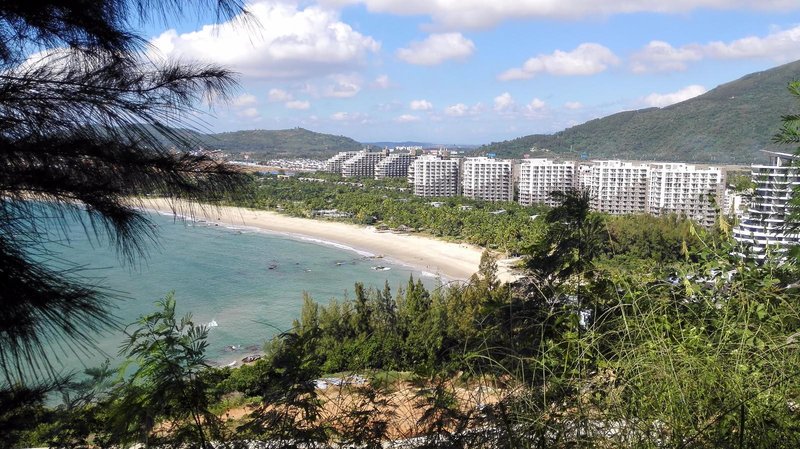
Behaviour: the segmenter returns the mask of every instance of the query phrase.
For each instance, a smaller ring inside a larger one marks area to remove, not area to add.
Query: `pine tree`
[[[206,156],[188,153],[198,144],[173,127],[197,124],[196,106],[205,98],[224,99],[235,83],[232,72],[220,67],[196,63],[158,62],[146,57],[147,41],[132,28],[133,23],[179,14],[189,6],[184,1],[112,0],[47,0],[35,2],[8,0],[0,3],[0,390],[33,378],[41,382],[52,371],[45,345],[58,339],[70,354],[92,349],[92,334],[115,324],[108,312],[109,295],[68,272],[43,265],[47,235],[41,232],[43,225],[54,221],[64,227],[69,216],[81,219],[89,237],[104,233],[126,259],[140,256],[154,231],[132,197],[148,193],[192,200],[212,200],[245,184],[245,176]],[[219,18],[247,17],[238,0],[208,0],[191,3],[201,9],[213,9]]]

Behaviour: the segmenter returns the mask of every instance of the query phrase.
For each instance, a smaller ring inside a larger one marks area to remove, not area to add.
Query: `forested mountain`
[[[554,153],[573,158],[585,153],[591,158],[612,158],[642,160],[666,160],[746,164],[764,159],[761,149],[788,149],[772,143],[772,136],[778,132],[781,116],[797,111],[796,104],[786,88],[789,82],[800,78],[800,60],[768,70],[747,75],[737,80],[719,86],[697,97],[666,107],[622,112],[598,119],[549,135],[537,134],[502,142],[495,142],[480,148],[481,153],[497,153],[498,157],[519,157],[526,153],[540,156]],[[547,149],[552,153],[538,151],[530,152],[532,148]]]
[[[340,151],[347,151],[360,150],[363,146],[358,142],[347,137],[313,132],[299,127],[285,130],[245,130],[198,136],[206,147],[233,152],[254,152],[277,157],[300,157],[323,158],[328,157]]]

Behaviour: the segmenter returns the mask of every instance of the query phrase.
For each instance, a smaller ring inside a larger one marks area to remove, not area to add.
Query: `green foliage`
[[[587,122],[550,135],[530,135],[507,141],[492,143],[479,149],[480,153],[497,153],[498,157],[520,157],[524,154],[541,157],[556,155],[577,160],[583,152],[596,159],[611,158],[645,160],[689,161],[710,163],[747,164],[765,159],[759,150],[780,148],[769,144],[781,115],[793,107],[792,99],[784,94],[786,83],[796,78],[800,66],[800,62],[792,62],[721,85],[700,96],[666,107],[623,112]],[[531,151],[533,147],[551,152]]]
[[[205,358],[207,327],[194,325],[189,315],[179,319],[175,316],[175,297],[171,294],[157,303],[160,311],[141,317],[132,333],[128,334],[128,341],[121,351],[135,368],[112,405],[111,433],[124,442],[143,441],[147,444],[160,444],[166,430],[169,444],[195,444],[202,449],[213,447],[212,441],[224,439],[221,423],[218,417],[210,411],[207,378],[203,374],[209,366]],[[156,427],[165,425],[169,427],[156,432]]]
[[[340,177],[315,173],[314,177],[326,182],[279,178],[267,176],[257,179],[243,199],[232,200],[231,204],[262,209],[276,209],[293,216],[310,217],[313,210],[333,209],[352,214],[352,223],[383,225],[393,228],[402,226],[438,237],[463,241],[514,254],[518,253],[538,240],[543,230],[540,222],[530,220],[531,215],[539,214],[543,208],[521,206],[512,202],[496,203],[472,200],[462,197],[434,198],[422,198],[411,195],[404,180],[344,180]],[[506,213],[498,214],[490,213],[503,208]],[[441,203],[437,208],[431,202]]]
[[[257,153],[261,156],[266,156],[278,158],[312,158],[323,159],[331,156],[340,151],[354,151],[362,149],[362,145],[354,140],[346,137],[314,132],[301,128],[294,128],[283,130],[245,130],[213,134],[200,135],[196,138],[209,148],[220,149],[230,152],[248,152]]]

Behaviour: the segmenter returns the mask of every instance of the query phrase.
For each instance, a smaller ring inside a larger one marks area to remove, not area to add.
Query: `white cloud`
[[[251,107],[238,111],[237,115],[244,118],[250,118],[254,119],[260,117],[260,113],[259,112],[256,108]]]
[[[300,110],[306,110],[310,108],[310,102],[308,101],[304,101],[296,100],[294,101],[289,101],[285,103],[285,107],[289,109]]]
[[[509,92],[504,92],[504,93],[494,98],[494,110],[498,112],[503,112],[511,110],[514,106],[515,102],[513,98]]]
[[[570,102],[566,102],[564,105],[565,108],[572,110],[577,110],[583,108],[583,104],[580,102],[576,101],[572,101]]]
[[[608,67],[619,63],[619,58],[608,48],[596,43],[583,43],[573,50],[568,52],[557,50],[548,55],[542,54],[529,59],[520,67],[507,70],[499,75],[498,79],[505,81],[531,78],[540,73],[545,73],[558,76],[579,75],[591,75],[605,71]]]
[[[252,106],[257,104],[257,99],[254,95],[250,94],[242,94],[232,100],[232,105],[238,107]]]
[[[469,115],[475,115],[483,111],[483,106],[480,102],[470,107],[462,103],[458,103],[447,107],[444,110],[445,115],[456,117],[459,117]]]
[[[671,1],[655,0],[600,1],[594,0],[559,1],[551,0],[394,0],[322,0],[322,3],[339,6],[343,4],[364,4],[369,11],[402,15],[425,15],[430,17],[437,29],[474,29],[490,27],[507,20],[534,19],[575,19],[613,16],[617,14],[650,13],[677,14],[699,9],[730,10],[737,9],[769,11],[782,10],[797,10],[800,5],[794,0],[675,0]]]
[[[417,116],[416,116],[409,114],[403,114],[396,118],[395,120],[400,123],[406,123],[419,121],[421,119]]]
[[[392,86],[390,79],[388,75],[384,74],[377,77],[370,85],[372,87],[378,89],[386,89]]]
[[[702,94],[706,92],[706,88],[700,85],[690,85],[675,92],[663,94],[653,93],[643,98],[641,103],[651,107],[663,107],[684,101]]]
[[[529,111],[539,111],[545,108],[546,107],[546,103],[542,100],[538,98],[534,98],[527,106],[526,104],[526,109]]]
[[[338,13],[314,5],[301,9],[295,5],[266,1],[247,4],[253,20],[246,23],[236,19],[222,24],[206,25],[196,31],[178,34],[173,28],[152,39],[151,43],[161,55],[172,58],[207,60],[227,66],[250,77],[269,78],[287,78],[310,77],[334,73],[361,65],[368,55],[379,50],[380,44],[371,37],[363,35],[339,19]]]
[[[678,71],[687,69],[687,63],[703,59],[703,54],[702,49],[697,46],[687,46],[680,48],[675,48],[666,42],[660,41],[651,41],[645,48],[634,54],[631,58],[631,68],[633,72],[638,73],[666,71]]]
[[[292,100],[293,96],[289,93],[281,89],[275,88],[271,88],[268,93],[268,100],[271,102],[284,102]]]
[[[359,113],[337,112],[329,116],[333,121],[351,123],[359,123],[361,124],[368,123],[368,119],[369,117],[365,114]]]
[[[444,111],[445,114],[451,116],[462,116],[466,115],[469,110],[468,106],[462,103],[457,103],[457,104],[446,107]]]
[[[677,48],[664,41],[653,41],[632,56],[631,61],[631,70],[636,73],[677,71],[687,69],[688,63],[706,59],[747,59],[764,58],[773,60],[777,62],[787,62],[800,58],[800,25],[790,29],[774,31],[764,37],[752,36],[746,37],[728,42],[715,41],[703,44],[692,43]]]
[[[334,84],[328,86],[324,92],[324,96],[336,98],[349,98],[353,97],[359,93],[361,89],[362,81],[358,76],[352,75],[333,75]]]
[[[425,99],[419,100],[412,100],[409,105],[410,109],[414,110],[423,111],[427,111],[433,109],[433,104]]]
[[[432,34],[423,41],[415,41],[410,43],[408,48],[402,48],[397,51],[397,57],[406,62],[411,64],[422,65],[436,65],[444,62],[448,60],[464,60],[473,54],[475,47],[473,42],[465,37],[460,33],[444,33],[442,34]]]

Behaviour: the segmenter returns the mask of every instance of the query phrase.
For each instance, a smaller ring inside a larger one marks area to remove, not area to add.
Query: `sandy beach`
[[[483,248],[473,245],[447,242],[424,236],[386,232],[381,232],[370,226],[361,226],[337,222],[291,217],[273,212],[235,207],[202,206],[159,199],[142,199],[137,205],[150,210],[187,216],[208,221],[237,226],[246,226],[299,238],[312,239],[349,247],[384,257],[388,261],[412,267],[418,270],[439,275],[448,280],[466,280],[478,270]],[[498,277],[504,281],[516,279],[510,270],[508,261],[498,261]]]

